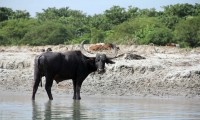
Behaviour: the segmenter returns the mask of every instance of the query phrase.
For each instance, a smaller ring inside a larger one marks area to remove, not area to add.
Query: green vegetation
[[[164,45],[168,43],[176,43],[181,45],[181,47],[200,47],[200,4],[190,5],[192,4],[176,4],[174,5],[164,6],[162,11],[157,11],[153,8],[151,9],[140,9],[136,7],[131,6],[127,9],[123,8],[119,6],[114,6],[107,10],[102,14],[98,14],[91,16],[85,14],[81,11],[69,9],[68,7],[59,9],[53,8],[44,9],[43,12],[37,14],[35,18],[31,18],[29,12],[20,10],[13,11],[12,9],[4,7],[0,7],[0,45],[47,45],[70,44],[80,43],[83,40],[89,40],[90,43],[104,42],[108,43],[127,44],[146,44],[153,43],[159,45]]]

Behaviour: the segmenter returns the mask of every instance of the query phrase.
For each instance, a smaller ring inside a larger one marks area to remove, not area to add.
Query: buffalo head
[[[81,46],[80,44],[80,48],[82,53],[83,54],[88,57],[95,59],[95,65],[97,69],[97,71],[100,75],[101,74],[105,72],[105,63],[109,64],[113,64],[116,63],[111,60],[114,58],[116,58],[117,53],[117,49],[115,45],[114,46],[114,54],[112,55],[108,55],[108,56],[105,54],[99,54],[99,53],[97,54],[91,53],[85,50],[84,47],[84,42],[86,41],[82,41]]]
[[[97,69],[97,72],[100,74],[105,72],[105,63],[109,64],[113,64],[116,63],[110,60],[112,59],[110,59],[104,54],[96,54],[95,60],[95,64]]]

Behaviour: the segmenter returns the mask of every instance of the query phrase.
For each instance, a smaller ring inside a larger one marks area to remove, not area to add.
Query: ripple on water
[[[81,101],[74,101],[71,96],[61,96],[57,95],[53,101],[49,101],[46,96],[38,95],[35,101],[30,101],[30,96],[22,95],[7,95],[3,94],[5,95],[1,95],[0,102],[0,120],[31,120],[47,119],[45,120],[55,119],[103,119],[101,120],[108,119],[106,120],[115,119],[150,119],[155,120],[164,119],[168,120],[169,119],[200,119],[200,103],[199,99],[186,99],[174,98],[170,99],[162,98],[150,98],[144,97],[146,98],[140,97],[142,98],[136,97],[103,97],[87,96],[83,96]]]

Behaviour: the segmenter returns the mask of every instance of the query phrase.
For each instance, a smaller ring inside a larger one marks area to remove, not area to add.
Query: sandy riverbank
[[[102,75],[97,74],[93,73],[87,77],[82,86],[81,92],[86,95],[109,95],[116,96],[160,96],[164,97],[173,96],[196,97],[200,96],[200,48],[192,49],[184,49],[168,47],[140,46],[136,46],[131,46],[120,46],[119,45],[120,49],[119,53],[124,53],[128,52],[140,55],[146,58],[141,60],[127,60],[122,57],[115,59],[116,64],[110,65],[106,65],[106,73]],[[15,46],[11,47],[0,47],[0,90],[3,92],[26,92],[30,95],[32,91],[33,75],[33,62],[36,55],[41,53],[40,50],[50,47],[55,51],[60,51],[75,50],[79,48],[75,45],[74,46],[70,45],[68,46],[61,45],[57,46],[47,46],[35,47],[23,46],[19,47]],[[58,84],[54,83],[52,91],[53,91],[53,94],[72,94],[73,92],[71,79],[67,81],[64,81]],[[39,88],[38,93],[42,93],[45,92],[44,87],[43,88]],[[43,78],[43,84],[45,81]]]

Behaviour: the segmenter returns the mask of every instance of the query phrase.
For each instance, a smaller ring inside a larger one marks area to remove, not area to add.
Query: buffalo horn
[[[83,41],[82,41],[80,45],[80,49],[82,53],[83,54],[88,57],[96,57],[96,54],[91,53],[85,50],[84,45],[84,43],[87,41],[85,40]]]
[[[118,51],[116,45],[113,44],[114,54],[110,55],[108,55],[106,56],[110,59],[116,58],[117,57],[117,53]]]

